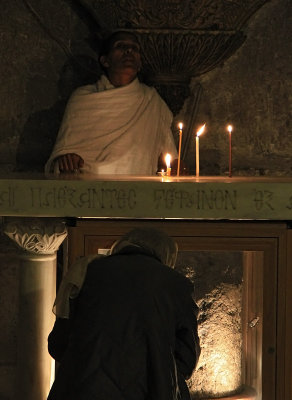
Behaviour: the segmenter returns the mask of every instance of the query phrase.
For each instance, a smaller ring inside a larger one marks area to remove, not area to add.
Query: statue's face
[[[137,74],[141,67],[140,46],[131,34],[124,33],[119,35],[113,43],[110,50],[108,54],[101,57],[101,62],[106,69],[110,72],[114,72],[116,73],[127,70],[131,70],[131,72]]]

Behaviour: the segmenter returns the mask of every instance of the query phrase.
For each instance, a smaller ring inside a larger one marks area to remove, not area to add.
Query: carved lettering
[[[292,196],[290,196],[289,201],[289,203],[286,207],[287,209],[292,210]]]
[[[0,206],[4,206],[13,207],[15,204],[15,190],[14,188],[9,186],[7,190],[0,191]]]
[[[227,207],[225,206],[226,211],[229,208],[229,204],[233,210],[236,210],[237,208],[237,192],[238,191],[234,190],[231,191],[225,190],[225,198]]]
[[[128,203],[130,209],[134,209],[136,205],[136,194],[135,190],[131,189],[129,190]]]
[[[67,188],[66,193],[67,196],[66,199],[73,208],[76,208],[77,206],[75,200],[76,202],[76,190],[71,188]]]
[[[271,209],[269,210],[274,210],[272,203],[274,193],[270,191],[265,190],[263,191],[259,190],[255,190],[254,195],[254,199],[255,207],[257,211],[260,211],[266,208]]]
[[[88,189],[89,195],[89,204],[88,208],[90,208],[92,204],[93,209],[94,208],[104,209],[105,207],[103,203],[102,196],[102,190],[90,189]]]
[[[190,208],[193,206],[194,202],[194,194],[190,193],[186,191],[178,191],[175,193],[175,197],[178,201],[178,204],[179,208]]]
[[[213,191],[208,191],[207,194],[205,190],[201,190],[199,191],[198,192],[198,204],[197,208],[200,209],[210,209],[210,210],[214,209],[213,195]]]
[[[178,208],[182,209],[187,208],[195,208],[199,210],[230,210],[228,209],[236,210],[237,206],[237,190],[230,191],[226,190],[198,190],[194,192],[190,192],[171,189],[170,190],[164,189],[154,190],[154,201],[156,209],[163,208],[169,209]]]
[[[41,207],[40,199],[41,193],[41,188],[31,188],[31,205],[34,209],[35,206],[36,208]]]
[[[160,190],[154,190],[154,198],[155,208],[158,209],[159,209],[163,201],[164,195],[164,190],[162,189],[158,189]]]
[[[199,190],[197,198],[197,208],[204,210],[226,210],[231,209],[236,210],[237,206],[237,190],[230,191],[226,190],[211,190],[207,191],[203,190]]]
[[[168,190],[166,191],[165,202],[165,208],[170,209],[172,209],[174,204],[175,194],[175,190]]]
[[[79,192],[75,189],[70,187],[65,186],[60,188],[53,188],[49,190],[46,190],[42,188],[31,188],[31,204],[33,208],[47,208],[58,209],[66,207],[95,209],[134,209],[136,205],[136,192],[132,189],[128,190],[120,189],[103,189],[97,190],[93,188],[89,188],[83,192]]]
[[[47,192],[45,196],[44,197],[43,207],[50,207],[50,204],[52,208],[56,208],[56,189],[52,189],[54,190]]]

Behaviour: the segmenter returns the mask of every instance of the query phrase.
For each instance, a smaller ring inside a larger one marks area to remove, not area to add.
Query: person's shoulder
[[[159,96],[160,97],[155,87],[153,86],[148,85],[145,83],[138,81],[141,88],[143,88],[144,92],[157,96]]]
[[[92,268],[93,266],[93,269],[96,265],[103,264],[103,262],[107,260],[109,256],[104,254],[94,254],[87,257],[88,259],[88,269],[89,267]]]
[[[163,98],[161,96],[158,91],[154,86],[150,86],[144,83],[143,83],[140,82],[141,87],[143,87],[145,95],[146,94],[154,100],[155,99],[158,105],[159,103],[163,110],[172,117],[172,114],[167,104]]]
[[[169,275],[171,275],[174,281],[175,281],[179,284],[186,287],[187,288],[192,291],[193,289],[193,284],[190,280],[189,278],[188,278],[180,272],[175,269],[168,267],[169,271]]]
[[[174,282],[179,282],[183,284],[189,285],[191,282],[188,278],[179,271],[174,268],[167,265],[163,263],[157,259],[153,257],[153,263],[158,271],[160,271],[161,276],[165,276],[165,279],[168,279],[173,281]]]
[[[87,85],[81,86],[75,89],[73,92],[71,97],[75,97],[89,94],[97,92],[96,84],[89,84]]]

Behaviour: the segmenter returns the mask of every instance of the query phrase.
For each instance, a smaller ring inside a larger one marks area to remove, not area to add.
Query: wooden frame
[[[292,293],[292,235],[286,223],[281,222],[231,221],[225,222],[186,220],[139,220],[109,219],[83,220],[76,220],[76,225],[69,227],[69,238],[68,242],[69,256],[69,265],[78,257],[96,252],[98,247],[107,248],[124,233],[137,226],[152,226],[165,231],[176,239],[181,250],[204,251],[242,251],[244,256],[244,279],[248,281],[247,289],[243,294],[243,300],[248,311],[243,322],[245,328],[243,332],[245,357],[247,361],[243,367],[245,383],[249,385],[255,385],[258,392],[263,392],[258,399],[269,400],[291,400],[292,392],[291,376],[292,366],[291,360],[292,356],[292,324],[291,319]],[[257,318],[260,318],[249,334],[248,324]],[[261,374],[261,381],[255,378]],[[256,360],[261,357],[260,365]],[[254,357],[255,351],[259,357]]]

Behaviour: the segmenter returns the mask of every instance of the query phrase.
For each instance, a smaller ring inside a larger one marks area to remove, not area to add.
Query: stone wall
[[[49,156],[57,134],[58,129],[68,97],[74,88],[96,79],[97,67],[96,54],[90,46],[92,35],[91,25],[84,14],[84,20],[78,16],[79,10],[70,5],[70,1],[57,1],[13,0],[4,3],[1,7],[2,26],[0,40],[1,55],[0,72],[2,79],[0,91],[1,104],[0,113],[0,171],[43,171],[44,164]]]
[[[242,328],[241,317],[243,313],[242,306],[242,292],[243,276],[242,253],[230,252],[179,252],[176,265],[176,269],[190,279],[194,285],[194,299],[198,305],[200,310],[198,322],[201,348],[201,355],[196,369],[192,376],[187,382],[193,399],[217,398],[240,392],[243,383],[241,367],[242,359]]]
[[[1,10],[2,27],[0,41],[2,52],[0,66],[2,81],[0,89],[1,106],[0,113],[0,171],[41,171],[52,149],[67,99],[75,87],[94,81],[100,72],[97,63],[95,36],[100,29],[82,7],[69,0],[52,2],[29,0],[12,0],[3,4]],[[207,131],[200,139],[200,161],[201,175],[224,175],[228,168],[228,135],[225,127],[229,123],[234,124],[233,141],[233,173],[240,175],[291,175],[290,154],[291,150],[291,67],[292,61],[291,4],[290,0],[274,0],[265,4],[249,21],[246,28],[246,40],[239,50],[220,67],[202,76],[193,79],[191,86],[193,93],[197,84],[201,84],[202,92],[197,115],[192,128],[194,132],[200,124],[207,122]],[[194,172],[194,140],[192,136],[186,157],[190,172]],[[194,96],[190,95],[177,120],[187,120]]]
[[[220,67],[192,81],[193,96],[185,102],[184,108],[176,120],[182,120],[187,118],[190,104],[195,95],[196,85],[200,85],[202,89],[197,115],[193,127],[194,133],[201,124],[206,123],[207,129],[200,139],[200,175],[223,175],[228,173],[228,133],[226,129],[227,124],[231,123],[234,127],[234,131],[232,135],[233,149],[233,174],[238,175],[265,175],[269,176],[282,175],[292,175],[292,165],[291,161],[292,147],[292,75],[291,71],[292,55],[292,3],[288,0],[278,0],[266,3],[252,18],[249,22],[245,33],[246,40],[238,51]],[[195,141],[193,137],[190,143],[187,159],[190,169],[195,169]]]
[[[90,21],[78,17],[79,10],[71,6],[69,1],[57,1],[49,2],[44,0],[27,2],[20,0],[13,0],[1,3],[0,24],[0,49],[1,54],[0,63],[1,84],[0,91],[0,172],[4,176],[9,171],[41,171],[51,151],[64,110],[67,99],[74,88],[96,79],[96,54],[90,46],[91,31],[96,27],[90,27]],[[0,326],[0,400],[10,400],[14,399],[17,352],[18,292],[20,261],[11,255],[18,250],[9,239],[0,233],[0,307],[1,311]]]

